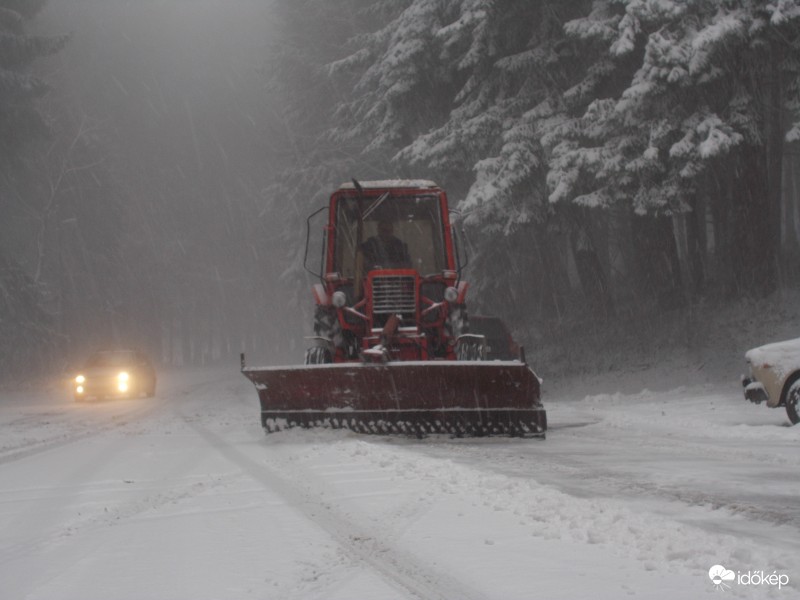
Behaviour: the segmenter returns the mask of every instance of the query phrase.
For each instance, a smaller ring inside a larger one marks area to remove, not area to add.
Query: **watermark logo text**
[[[709,570],[708,574],[711,581],[718,590],[723,590],[730,589],[733,584],[744,586],[774,586],[779,589],[789,584],[789,576],[784,573],[762,571],[748,571],[744,572],[740,571],[735,572],[720,565],[714,565]]]

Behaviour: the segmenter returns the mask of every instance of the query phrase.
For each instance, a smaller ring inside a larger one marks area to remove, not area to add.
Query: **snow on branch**
[[[614,13],[606,2],[595,2],[589,15],[583,18],[580,18],[569,21],[564,25],[564,31],[568,36],[580,39],[588,40],[592,39],[606,42],[610,42],[616,38],[620,22],[622,16]]]
[[[713,55],[717,52],[726,50],[726,45],[738,40],[743,40],[747,31],[745,12],[740,10],[725,14],[719,13],[713,21],[697,32],[692,42],[693,56],[689,63],[689,72],[694,75],[704,71],[708,70]]]
[[[773,25],[782,25],[794,19],[800,19],[800,4],[795,0],[775,0],[777,1],[768,2],[765,8],[770,17],[770,23]]]
[[[696,130],[701,136],[705,136],[705,139],[699,144],[698,149],[699,154],[702,158],[706,159],[729,153],[732,148],[742,142],[744,138],[740,133],[734,131],[728,124],[723,122],[716,114],[712,114],[699,123]]]

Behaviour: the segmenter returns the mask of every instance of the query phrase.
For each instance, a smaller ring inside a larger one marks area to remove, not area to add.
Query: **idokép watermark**
[[[730,589],[732,585],[776,587],[779,589],[789,584],[789,576],[784,573],[762,571],[734,571],[727,569],[721,565],[714,565],[709,570],[709,577],[716,588],[720,590]]]

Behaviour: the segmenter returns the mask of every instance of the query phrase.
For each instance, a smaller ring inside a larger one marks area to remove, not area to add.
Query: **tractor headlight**
[[[451,286],[446,288],[444,293],[444,297],[448,302],[453,303],[458,299],[458,290],[454,287]]]
[[[335,291],[332,296],[332,302],[333,306],[337,308],[341,308],[346,305],[347,299],[345,293],[341,291]]]
[[[80,374],[76,376],[75,380],[76,384],[81,385],[84,383],[85,383],[85,376],[81,374]]]

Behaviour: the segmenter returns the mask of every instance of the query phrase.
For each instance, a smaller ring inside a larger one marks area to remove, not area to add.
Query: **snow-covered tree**
[[[730,271],[742,285],[769,288],[772,284],[780,189],[783,140],[796,135],[786,111],[797,111],[790,89],[796,84],[800,6],[797,2],[726,1],[708,0],[688,3],[670,0],[604,0],[595,2],[592,14],[568,23],[565,30],[576,39],[603,43],[606,48],[598,63],[608,79],[635,65],[635,71],[621,93],[593,99],[572,129],[554,136],[548,178],[551,201],[607,206],[617,202],[628,203],[637,214],[674,214],[695,211],[693,218],[704,219],[707,205],[716,217],[718,249],[738,267]]]

